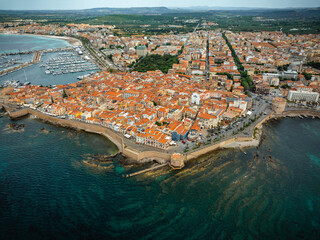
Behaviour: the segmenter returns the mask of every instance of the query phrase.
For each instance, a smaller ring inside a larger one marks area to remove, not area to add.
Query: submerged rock
[[[24,124],[12,123],[8,123],[7,126],[13,130],[17,131],[22,130],[24,129],[25,125]]]
[[[0,118],[8,114],[7,113],[7,112],[1,109],[0,110]]]
[[[119,153],[115,153],[117,154],[108,155],[104,154],[93,154],[87,155],[87,159],[91,161],[101,162],[102,163],[109,162],[113,162],[114,158],[117,156],[118,156]]]
[[[51,131],[44,128],[39,129],[45,133],[51,133]]]

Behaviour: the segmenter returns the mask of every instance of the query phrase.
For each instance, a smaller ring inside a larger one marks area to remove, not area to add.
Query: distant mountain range
[[[143,7],[121,8],[97,8],[78,10],[27,10],[23,11],[9,10],[0,10],[0,14],[5,15],[30,14],[42,14],[46,13],[55,14],[88,15],[95,16],[121,14],[144,15],[155,15],[174,14],[202,12],[207,14],[226,13],[232,13],[233,15],[250,16],[272,17],[276,18],[287,17],[285,18],[304,17],[320,17],[320,8],[284,8],[280,9],[258,8],[248,8],[244,7],[240,8],[234,7],[217,7],[199,6],[194,7],[180,8],[154,7]]]
[[[173,13],[178,11],[179,12],[183,12],[183,10],[177,9],[172,9],[165,7],[134,7],[130,8],[97,8],[82,10],[88,13],[92,13],[105,14],[109,15],[110,14],[128,14],[141,15],[156,14]]]

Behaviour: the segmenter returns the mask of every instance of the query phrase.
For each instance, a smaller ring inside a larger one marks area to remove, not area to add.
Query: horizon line
[[[320,6],[315,7],[317,6],[311,7],[313,6],[307,7],[249,7],[245,6],[241,7],[235,7],[227,6],[229,7],[219,6],[213,6],[200,5],[196,6],[177,7],[159,6],[151,6],[131,7],[94,7],[90,8],[74,9],[0,9],[0,11],[77,11],[81,10],[102,9],[122,9],[143,8],[165,8],[174,10],[177,9],[201,8],[210,8],[206,10],[204,9],[201,11],[218,10],[224,10],[222,9],[209,9],[212,8],[226,8],[224,9],[236,8],[241,9],[246,8],[246,10],[263,9],[271,10],[284,9],[309,9],[320,8]],[[197,11],[195,9],[193,12]]]

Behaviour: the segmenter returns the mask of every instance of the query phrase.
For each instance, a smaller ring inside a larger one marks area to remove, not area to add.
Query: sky
[[[0,0],[0,9],[4,10],[44,10],[42,9],[51,10],[84,9],[102,7],[155,7],[159,6],[172,7],[181,7],[204,6],[208,6],[212,7],[216,6],[223,7],[260,7],[275,8],[298,7],[320,7],[320,0],[203,0],[199,1],[191,0],[123,0],[117,1],[111,0]]]

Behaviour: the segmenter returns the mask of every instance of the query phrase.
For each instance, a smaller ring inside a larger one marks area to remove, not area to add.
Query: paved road
[[[209,34],[207,31],[206,50],[206,59],[205,74],[206,80],[209,81],[210,69],[209,54]]]
[[[183,151],[187,150],[191,151],[195,148],[199,146],[203,146],[205,144],[211,144],[215,142],[226,140],[233,137],[247,137],[252,136],[256,123],[263,119],[267,115],[271,112],[271,103],[260,97],[254,98],[254,103],[252,109],[252,114],[249,116],[241,117],[236,121],[231,124],[225,129],[220,130],[216,129],[212,133],[208,133],[207,135],[203,134],[197,139],[193,141],[185,141],[186,143],[179,142],[179,147],[178,149]]]
[[[95,60],[98,65],[102,68],[102,70],[114,69],[115,70],[122,70],[122,69],[114,65],[114,63],[110,61],[106,55],[106,54],[92,46],[92,44],[90,43],[83,42],[83,45],[90,54]]]

